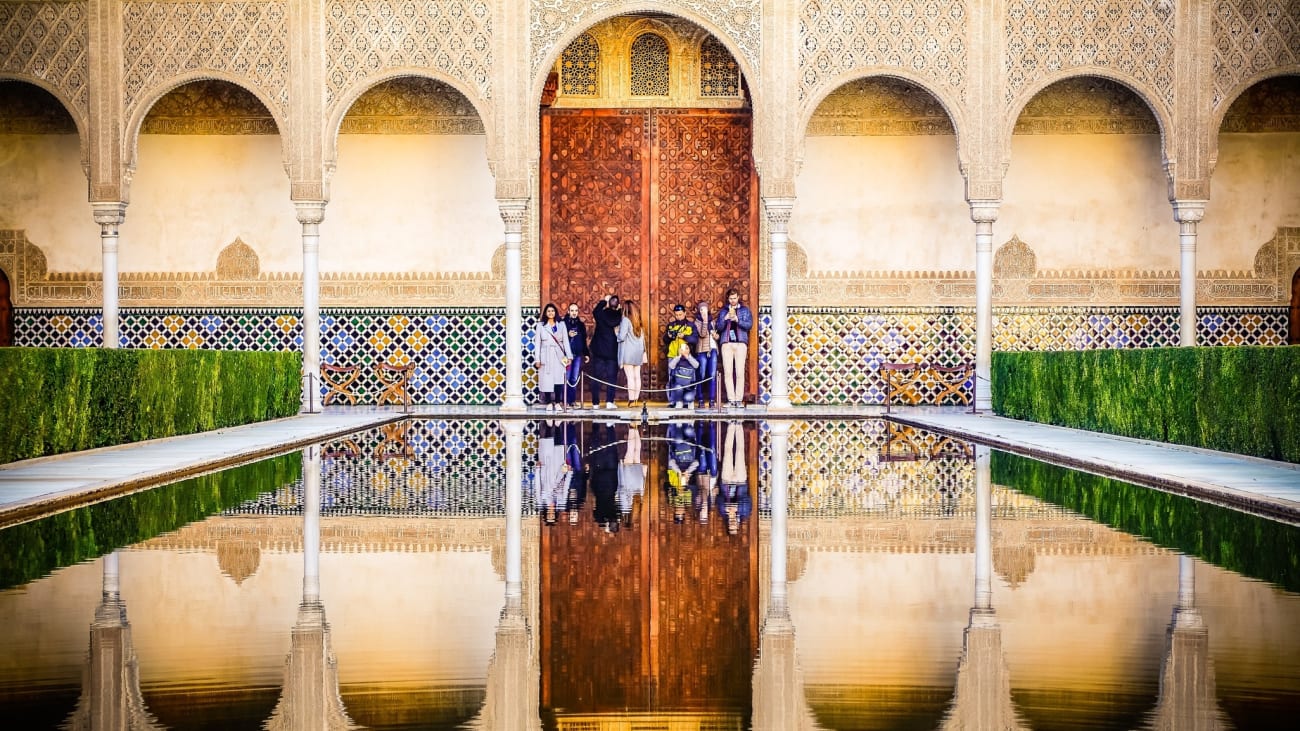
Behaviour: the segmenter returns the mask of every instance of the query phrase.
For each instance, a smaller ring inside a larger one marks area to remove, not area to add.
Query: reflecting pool
[[[686,420],[644,425],[582,421],[412,420],[353,435],[296,453],[74,510],[0,532],[0,717],[10,729],[562,729],[566,731],[793,731],[807,729],[1290,729],[1300,709],[1300,529],[878,420],[738,422]]]

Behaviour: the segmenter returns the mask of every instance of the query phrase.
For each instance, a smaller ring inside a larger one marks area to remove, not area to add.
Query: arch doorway
[[[1289,329],[1288,344],[1295,345],[1300,345],[1300,268],[1293,275],[1291,286],[1291,294],[1289,316]]]
[[[8,347],[13,345],[13,310],[11,298],[9,279],[4,271],[0,269],[0,347]]]
[[[574,42],[561,58],[551,94],[544,98],[541,114],[540,269],[542,303],[555,302],[562,311],[571,301],[579,304],[587,321],[594,303],[610,292],[641,302],[650,363],[643,374],[646,388],[660,388],[665,381],[666,364],[659,338],[675,303],[709,302],[716,311],[725,291],[734,287],[755,312],[758,292],[758,188],[752,153],[752,116],[742,77],[733,58],[707,33],[681,20],[624,16],[597,26]],[[758,341],[751,339],[746,389],[756,392]],[[718,73],[730,69],[730,82]],[[695,77],[679,69],[695,69]]]

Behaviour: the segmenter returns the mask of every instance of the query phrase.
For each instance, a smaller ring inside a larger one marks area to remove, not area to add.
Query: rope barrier
[[[640,388],[642,392],[666,392],[673,389],[687,389],[716,380],[717,376],[715,375],[688,384],[676,385],[665,388],[656,389],[652,388]],[[586,378],[595,381],[600,384],[614,388],[621,388],[626,390],[626,386],[621,386],[616,383],[610,383],[589,374],[580,374],[580,378]]]

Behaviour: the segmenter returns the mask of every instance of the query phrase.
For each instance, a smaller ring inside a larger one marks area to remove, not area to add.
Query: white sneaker
[[[617,408],[614,402],[607,402],[605,406],[606,410],[613,410]]]

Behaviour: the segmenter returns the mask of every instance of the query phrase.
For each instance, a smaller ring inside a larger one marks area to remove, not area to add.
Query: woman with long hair
[[[695,353],[700,363],[697,376],[698,386],[696,402],[697,406],[703,407],[706,402],[710,406],[717,406],[718,392],[717,376],[718,368],[718,345],[716,337],[717,333],[710,311],[710,304],[706,301],[699,301],[696,305],[695,327],[699,340]]]
[[[634,300],[626,300],[623,304],[624,315],[617,331],[618,347],[618,360],[625,372],[629,406],[640,400],[642,384],[642,367],[646,360],[644,333],[639,305]]]
[[[542,314],[535,331],[535,346],[539,393],[542,403],[546,405],[547,410],[563,410],[563,391],[567,367],[573,359],[566,324],[559,318],[557,306],[549,302],[543,309]]]

